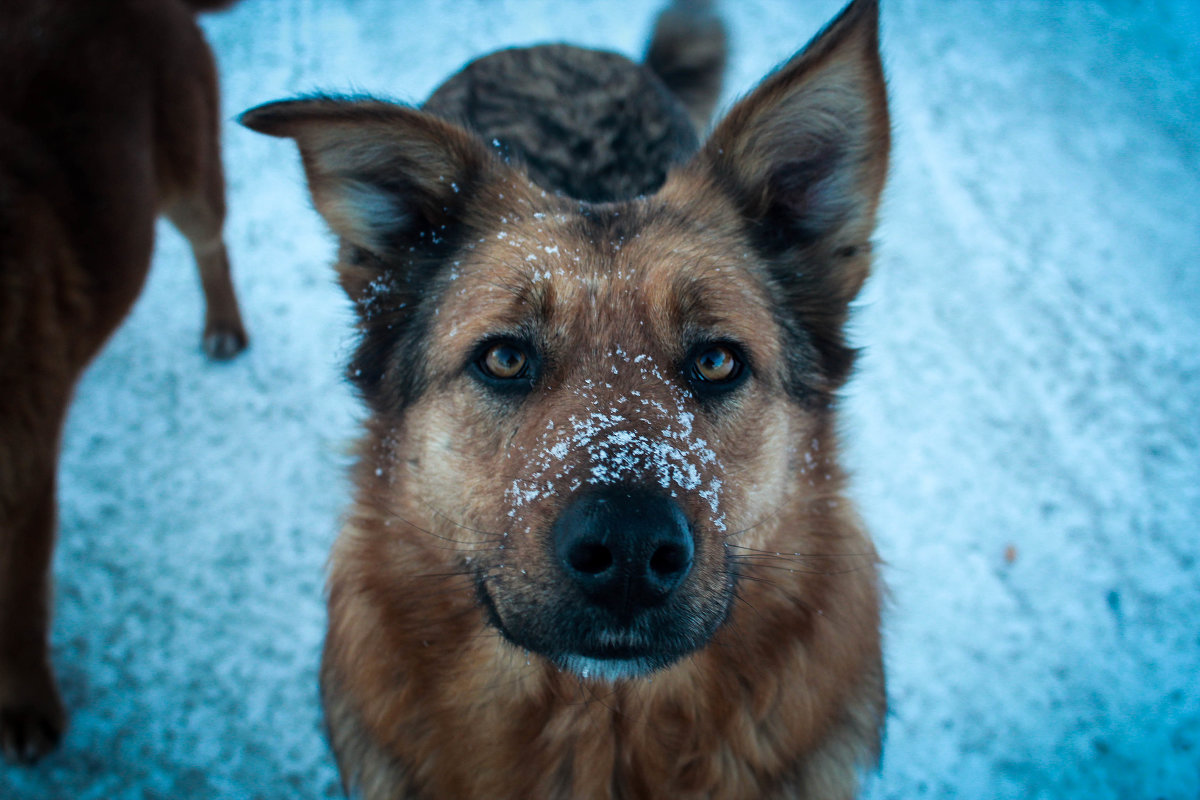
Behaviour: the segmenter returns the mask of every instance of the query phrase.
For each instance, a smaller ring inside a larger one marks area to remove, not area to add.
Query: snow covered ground
[[[1193,0],[884,0],[884,40],[896,129],[893,173],[879,238],[877,271],[856,311],[855,338],[867,351],[847,397],[846,429],[859,499],[885,558],[893,594],[886,621],[891,707],[883,766],[868,786],[868,798],[1196,798],[1200,796],[1200,69],[1200,6]],[[136,798],[293,798],[337,796],[335,769],[319,730],[315,671],[324,624],[322,568],[349,490],[343,475],[360,411],[339,374],[349,348],[349,310],[328,269],[334,246],[309,206],[293,146],[228,125],[225,135],[231,217],[227,234],[253,347],[233,364],[210,365],[199,352],[201,303],[193,265],[181,237],[163,224],[152,278],[132,316],[82,382],[70,420],[63,458],[54,655],[73,720],[62,750],[31,769],[0,766],[0,797],[57,800]],[[560,39],[640,54],[656,5],[632,0],[246,0],[203,21],[220,62],[227,118],[257,103],[315,89],[374,92],[417,102],[466,59],[500,46]],[[739,0],[725,3],[735,45],[728,85],[731,99],[805,42],[838,8],[839,0]]]

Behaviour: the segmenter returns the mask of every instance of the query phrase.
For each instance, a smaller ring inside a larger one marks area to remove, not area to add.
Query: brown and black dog
[[[222,233],[225,212],[223,175],[220,162],[218,91],[215,65],[193,12],[230,4],[211,0],[5,0],[0,5],[0,687],[0,749],[9,760],[31,761],[55,746],[66,719],[49,659],[47,638],[50,610],[49,565],[55,537],[56,466],[62,425],[77,378],[133,305],[150,267],[156,216],[164,211],[192,245],[208,305],[202,343],[211,358],[229,359],[247,343],[233,288]]]
[[[298,142],[317,209],[340,237],[340,280],[357,306],[362,339],[350,371],[371,412],[360,448],[356,500],[333,554],[322,690],[328,728],[347,790],[367,798],[848,798],[878,754],[885,701],[879,630],[880,590],[875,549],[843,492],[835,423],[837,393],[854,359],[842,333],[849,306],[868,274],[876,210],[888,166],[889,124],[874,0],[855,0],[825,31],[730,110],[701,145],[695,128],[716,102],[724,56],[723,29],[701,3],[678,3],[661,16],[643,65],[609,54],[556,45],[504,51],[474,62],[436,91],[421,110],[368,99],[310,98],[262,105],[242,117],[248,127]]]

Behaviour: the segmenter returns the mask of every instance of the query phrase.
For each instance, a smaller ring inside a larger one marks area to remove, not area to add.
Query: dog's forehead
[[[452,262],[450,287],[440,314],[445,331],[470,344],[498,335],[536,332],[539,337],[569,346],[611,352],[614,346],[665,348],[671,351],[705,340],[728,339],[756,349],[773,347],[774,338],[762,335],[775,324],[768,292],[737,238],[711,235],[705,221],[650,198],[619,204],[588,206],[559,201],[496,212],[486,225],[478,225]]]

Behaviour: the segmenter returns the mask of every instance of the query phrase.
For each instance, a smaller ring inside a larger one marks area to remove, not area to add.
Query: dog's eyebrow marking
[[[763,320],[774,319],[773,309],[761,286],[756,284],[740,267],[710,263],[697,258],[691,261],[688,267],[677,271],[671,283],[670,294],[674,302],[672,313],[677,314],[680,327],[686,327],[690,324],[705,327],[720,327],[740,322],[744,328],[747,308],[761,313]],[[732,307],[739,310],[734,316],[727,313]],[[737,293],[732,299],[730,293]]]
[[[554,286],[548,282],[536,282],[527,276],[523,276],[523,280],[517,281],[509,286],[517,306],[526,309],[526,315],[523,321],[526,325],[536,327],[546,325],[553,315],[556,293]]]
[[[546,323],[552,316],[557,294],[557,290],[553,282],[539,279],[530,273],[526,266],[515,261],[493,255],[484,260],[496,274],[484,284],[512,298],[503,311],[498,311],[497,315],[506,325],[536,327]],[[475,315],[477,308],[470,312]],[[465,293],[465,288],[459,294]]]

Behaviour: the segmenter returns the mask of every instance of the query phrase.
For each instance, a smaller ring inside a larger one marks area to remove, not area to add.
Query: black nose
[[[667,497],[635,490],[613,487],[583,496],[566,508],[555,524],[553,532],[556,555],[565,572],[590,601],[626,619],[644,609],[663,603],[683,581],[691,569],[694,553],[694,542],[690,528],[678,504]]]

